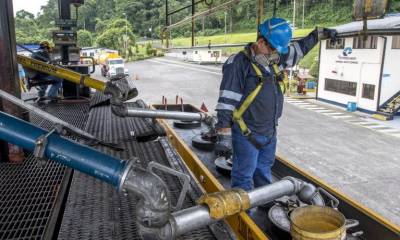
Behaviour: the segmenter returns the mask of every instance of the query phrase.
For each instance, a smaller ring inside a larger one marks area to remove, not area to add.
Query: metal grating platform
[[[1,177],[0,182],[0,239],[42,239],[45,235],[45,228],[50,219],[53,206],[56,201],[59,188],[65,173],[65,168],[57,164],[49,162],[42,168],[33,157],[28,157],[23,165],[3,164],[0,165],[0,172]]]
[[[69,180],[71,171],[60,165],[53,162],[49,161],[43,166],[39,165],[37,160],[34,157],[28,156],[23,164],[0,163],[0,239],[51,239],[53,235],[62,201],[64,197],[66,185]],[[78,127],[83,128],[87,119],[89,108],[88,102],[83,103],[65,104],[53,104],[40,106],[42,109]],[[31,122],[38,126],[47,129],[51,128],[53,124],[35,115],[31,115]]]
[[[58,239],[141,239],[138,233],[135,221],[135,209],[137,200],[134,196],[123,193],[118,194],[114,188],[93,178],[75,171]],[[118,143],[126,151],[118,152],[102,147],[98,147],[99,150],[123,159],[129,159],[135,157],[139,157],[141,166],[145,166],[151,161],[155,161],[169,166],[167,157],[162,146],[159,141],[138,143],[140,142],[135,141],[135,136],[153,131],[148,125],[145,120],[136,118],[120,118],[111,114],[110,107],[102,105],[91,109],[86,131],[98,137]],[[209,227],[192,232],[179,238],[180,239],[217,239]],[[172,177],[159,174],[173,189],[171,193],[174,202],[181,186],[179,182]],[[184,204],[185,208],[194,205],[193,200],[187,198]]]

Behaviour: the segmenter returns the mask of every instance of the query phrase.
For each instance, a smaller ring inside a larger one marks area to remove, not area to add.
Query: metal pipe
[[[217,6],[204,11],[190,16],[185,18],[182,20],[173,24],[167,26],[163,28],[162,32],[169,31],[173,28],[180,26],[188,22],[201,16],[208,15],[215,13],[219,10],[222,9],[229,7],[231,5],[237,4],[242,0],[231,0],[227,2],[225,2]],[[252,2],[250,1],[243,1],[247,3]]]
[[[50,134],[47,139],[47,143],[44,147],[44,156],[49,159],[97,178],[115,186],[118,187],[120,184],[122,174],[125,170],[127,161],[122,161],[90,148],[76,143],[70,140],[63,138],[57,134]],[[8,141],[25,149],[33,152],[36,146],[36,141],[42,136],[48,134],[48,132],[31,124],[0,111],[0,139]]]
[[[0,139],[4,140],[21,147],[29,151],[36,151],[38,147],[39,139],[45,138],[47,143],[40,146],[44,157],[76,170],[80,171],[110,184],[119,190],[124,189],[137,195],[140,199],[137,211],[137,217],[139,224],[151,228],[164,226],[170,217],[170,203],[168,189],[163,181],[156,175],[148,171],[136,166],[131,162],[118,159],[95,150],[66,139],[54,133],[54,134],[48,132],[29,123],[2,112],[0,112]]]
[[[126,116],[131,117],[152,118],[173,119],[187,121],[201,121],[205,120],[207,115],[204,113],[200,112],[196,113],[188,112],[173,111],[159,110],[146,109],[136,108],[132,108],[128,107]]]
[[[105,91],[106,83],[102,81],[92,78],[89,76],[81,74],[69,69],[44,62],[21,55],[17,55],[17,61],[26,68],[45,73],[54,76],[64,79],[71,82],[93,88],[100,91]]]
[[[40,115],[41,117],[46,119],[54,123],[59,124],[66,128],[71,130],[75,133],[88,139],[96,139],[96,137],[72,125],[36,107],[32,105],[26,103],[22,100],[2,90],[0,90],[0,97],[4,98],[18,106],[30,112]]]
[[[204,205],[198,205],[178,212],[172,213],[172,226],[174,237],[178,236],[191,231],[210,224],[217,221],[210,216],[210,211],[208,207]],[[300,180],[294,179],[286,179],[249,191],[248,194],[250,201],[250,208],[252,208],[265,204],[278,198],[284,196],[288,195],[289,196],[295,194],[301,184]]]
[[[288,177],[277,182],[252,190],[247,193],[250,201],[250,209],[267,203],[284,196],[290,196],[296,194],[303,201],[320,203],[321,197],[316,191],[314,186],[299,179]],[[169,232],[164,229],[172,229],[171,233],[173,234],[172,238],[213,223],[217,221],[211,217],[209,208],[204,205],[199,205],[173,213],[172,213],[169,226],[163,228],[162,232]],[[313,188],[315,191],[311,194]]]
[[[175,236],[179,236],[183,234],[199,228],[211,224],[217,220],[212,219],[210,215],[209,210],[206,206],[202,205],[198,205],[193,207],[173,213],[172,212],[173,226]]]
[[[150,171],[136,167],[132,167],[129,171],[125,180],[122,188],[132,192],[141,198],[137,204],[136,210],[137,220],[140,226],[146,228],[159,228],[166,225],[170,217],[170,212],[171,208],[169,192],[165,182],[158,176],[149,172]]]
[[[276,199],[280,197],[288,195],[292,195],[296,193],[296,187],[293,181],[285,179],[269,185],[252,190],[248,192],[250,203],[251,208],[258,206],[263,205]]]
[[[0,89],[0,97],[4,98],[18,106],[28,111],[39,115],[43,118],[48,120],[56,124],[60,125],[61,134],[63,135],[69,133],[76,135],[83,139],[91,141],[92,144],[98,144],[112,148],[118,150],[122,150],[114,143],[108,142],[97,138],[91,134],[80,129],[54,116],[32,105],[26,103],[20,99]]]

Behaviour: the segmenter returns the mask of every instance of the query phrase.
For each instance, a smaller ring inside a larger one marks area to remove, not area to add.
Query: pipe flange
[[[119,184],[117,190],[119,192],[121,192],[123,189],[124,184],[128,175],[128,174],[132,168],[134,164],[134,160],[135,161],[138,159],[134,158],[132,159],[126,160],[129,162],[126,165],[124,170],[121,176]]]
[[[283,180],[287,180],[292,182],[295,189],[294,188],[294,193],[298,194],[297,193],[302,189],[302,184],[303,186],[304,181],[301,180],[293,177],[288,176],[281,179]]]

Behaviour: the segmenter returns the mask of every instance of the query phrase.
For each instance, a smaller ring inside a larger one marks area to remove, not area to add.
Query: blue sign
[[[351,54],[352,52],[352,48],[350,47],[346,47],[345,49],[344,47],[343,54],[345,56],[347,56]]]

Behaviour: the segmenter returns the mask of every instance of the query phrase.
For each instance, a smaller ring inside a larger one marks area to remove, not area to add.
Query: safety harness
[[[260,69],[256,64],[252,62],[250,57],[246,51],[241,52],[249,59],[252,66],[259,80],[259,82],[254,90],[246,97],[241,106],[233,111],[233,121],[237,123],[242,133],[257,149],[261,149],[264,145],[259,143],[253,136],[251,130],[247,126],[243,119],[243,115],[255,99],[264,85],[265,79]],[[281,88],[283,87],[282,92],[284,93],[286,91],[285,84],[287,78],[286,74],[280,71],[277,64],[272,64],[272,68],[276,79],[280,79],[279,84]]]

